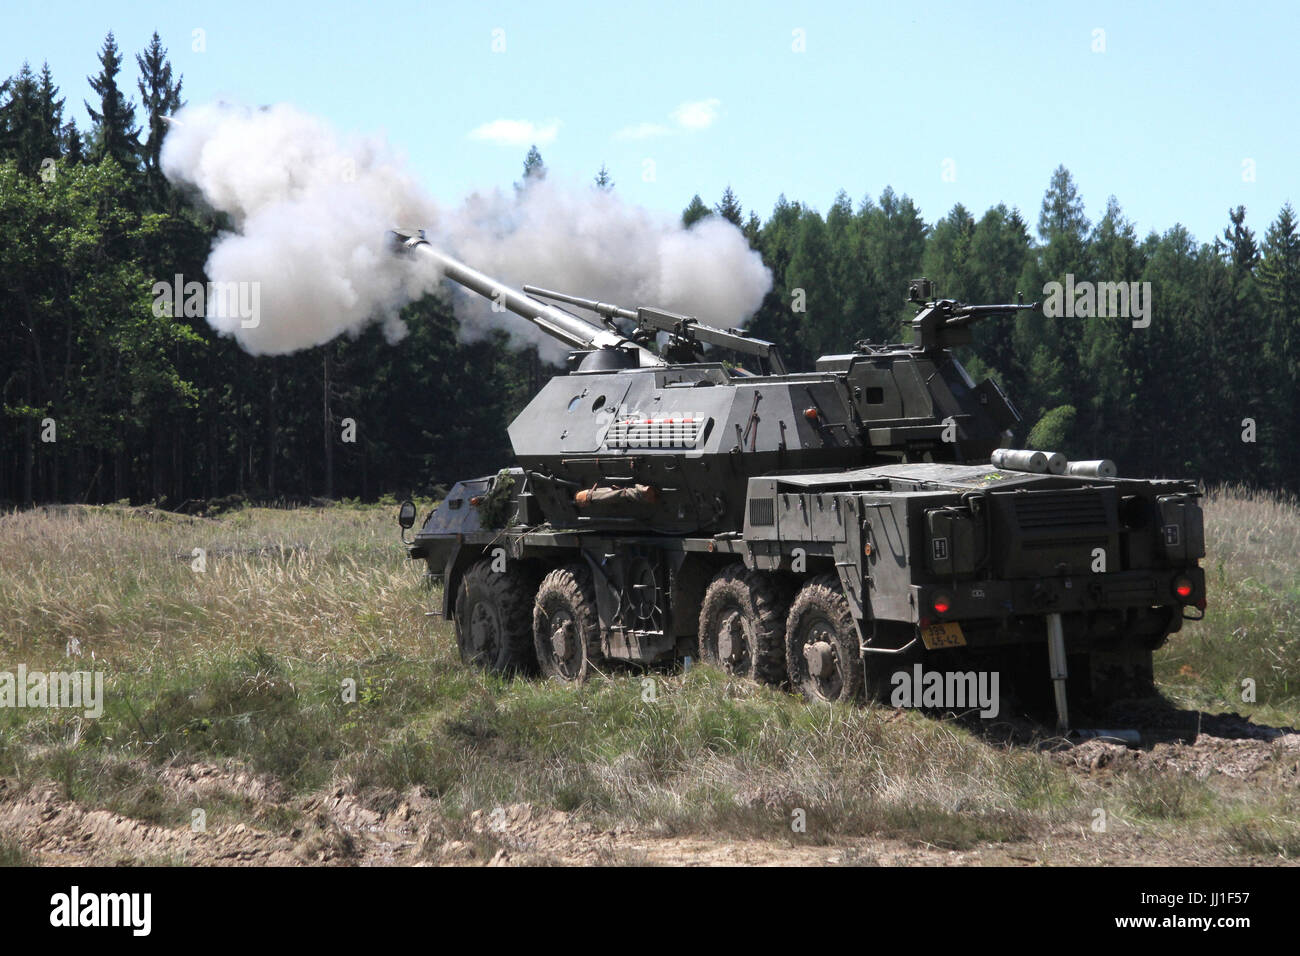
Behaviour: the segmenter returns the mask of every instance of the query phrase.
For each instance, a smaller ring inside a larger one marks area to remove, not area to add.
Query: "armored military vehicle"
[[[416,509],[404,502],[399,517],[409,554],[443,584],[442,613],[452,621],[463,660],[500,672],[540,671],[555,680],[581,681],[614,660],[649,664],[693,657],[739,675],[790,687],[815,700],[837,701],[885,691],[891,675],[920,664],[942,672],[961,665],[1012,671],[1018,687],[1054,699],[1059,725],[1069,727],[1067,700],[1078,694],[1090,705],[1150,689],[1152,650],[1205,608],[1202,515],[1193,481],[1122,478],[1108,461],[1068,462],[1058,454],[1004,448],[1020,416],[994,381],[972,382],[951,351],[970,340],[972,323],[1033,305],[967,305],[934,296],[927,279],[911,283],[911,343],[857,343],[850,352],[821,357],[812,372],[788,372],[772,342],[655,308],[631,309],[528,286],[516,291],[435,250],[419,233],[399,232],[399,250],[426,259],[448,278],[544,329],[572,349],[566,372],[549,381],[508,428],[516,462],[496,474],[457,483],[407,542]],[[589,320],[559,306],[557,301],[591,313]]]

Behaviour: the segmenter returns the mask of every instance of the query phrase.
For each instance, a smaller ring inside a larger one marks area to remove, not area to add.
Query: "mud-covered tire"
[[[1119,700],[1139,699],[1156,696],[1153,669],[1153,652],[1145,647],[1132,643],[1111,649],[1093,649],[1088,658],[1089,686],[1083,701],[1088,707],[1103,708]]]
[[[786,665],[791,687],[813,701],[854,701],[860,698],[863,688],[863,668],[856,628],[848,602],[842,593],[838,574],[830,573],[810,579],[799,592],[791,605],[786,624]],[[828,666],[823,675],[814,674],[805,648],[813,648],[812,653]]]
[[[596,671],[602,659],[599,622],[594,587],[590,569],[584,564],[575,563],[554,570],[545,576],[537,591],[532,613],[532,639],[537,661],[543,674],[549,678],[567,682],[582,683]]]
[[[731,674],[770,684],[783,684],[786,676],[785,651],[785,619],[789,604],[789,596],[785,587],[771,575],[748,569],[738,562],[716,573],[707,589],[701,605],[698,626],[699,656],[701,661],[721,668]]]
[[[454,625],[461,661],[503,675],[532,672],[536,667],[532,638],[532,607],[537,579],[516,563],[508,563],[505,571],[493,571],[491,559],[483,559],[469,568],[459,583],[454,612]]]

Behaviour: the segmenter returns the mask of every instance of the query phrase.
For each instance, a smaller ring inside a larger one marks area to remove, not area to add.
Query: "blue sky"
[[[698,192],[712,205],[729,183],[745,206],[766,217],[780,192],[825,211],[841,187],[856,201],[889,185],[913,198],[931,223],[960,200],[977,215],[997,201],[1019,206],[1034,225],[1043,193],[1057,163],[1071,169],[1094,222],[1113,193],[1141,234],[1182,222],[1202,242],[1223,230],[1229,207],[1242,203],[1260,236],[1284,202],[1300,199],[1300,124],[1296,124],[1298,3],[1161,3],[706,3],[320,3],[230,0],[219,3],[10,3],[0,33],[0,76],[47,59],[80,125],[100,43],[109,28],[131,55],[158,29],[193,103],[223,97],[246,103],[291,102],[347,130],[386,134],[439,199],[452,204],[474,189],[504,186],[518,178],[528,143],[536,140],[553,174],[588,180],[605,161],[621,193],[651,208],[678,211]],[[195,51],[195,30],[203,30],[204,51]]]

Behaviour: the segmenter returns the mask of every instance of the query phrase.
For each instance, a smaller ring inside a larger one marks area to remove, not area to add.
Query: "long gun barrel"
[[[666,365],[665,360],[610,328],[598,326],[570,313],[542,302],[516,289],[471,268],[435,248],[421,234],[395,229],[393,234],[403,250],[428,258],[446,277],[531,322],[556,339],[575,350],[590,350],[612,348],[635,351],[640,367]]]
[[[629,309],[613,304],[525,284],[524,291],[534,296],[566,303],[598,314],[608,319],[618,318],[635,321],[640,329],[667,333],[676,340],[689,344],[693,352],[700,343],[719,346],[736,352],[755,356],[763,363],[767,374],[786,374],[786,369],[776,347],[770,342],[752,337],[734,329],[721,329],[701,323],[695,318],[654,308]]]
[[[638,313],[634,310],[621,307],[617,305],[550,290],[530,285],[524,285],[524,291],[532,295],[573,305],[586,310],[594,312],[607,318],[621,318],[635,321],[639,321]]]

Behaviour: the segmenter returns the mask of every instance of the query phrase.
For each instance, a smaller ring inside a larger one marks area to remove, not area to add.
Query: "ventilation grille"
[[[676,448],[685,449],[694,448],[699,440],[706,419],[694,417],[665,417],[661,418],[629,418],[618,420],[611,424],[605,438],[605,448]]]
[[[1014,495],[1015,518],[1022,529],[1068,528],[1107,528],[1109,524],[1105,502],[1099,492],[1089,489],[1058,492],[1030,492]]]
[[[775,512],[773,498],[755,498],[749,502],[749,518],[751,526],[773,526],[775,522]]]

